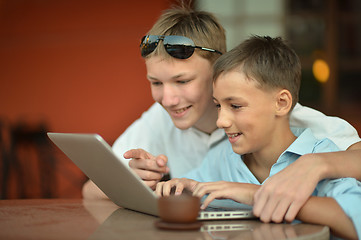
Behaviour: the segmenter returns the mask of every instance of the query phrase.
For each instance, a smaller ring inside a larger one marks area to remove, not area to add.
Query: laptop
[[[96,134],[72,133],[50,133],[49,131],[48,136],[56,146],[64,152],[84,174],[88,176],[114,203],[121,207],[151,215],[158,216],[157,196],[140,178],[140,177],[119,158],[114,153],[112,149],[100,135]],[[217,207],[216,209],[200,211],[198,220],[234,219],[255,218],[250,207],[243,209],[221,209]]]

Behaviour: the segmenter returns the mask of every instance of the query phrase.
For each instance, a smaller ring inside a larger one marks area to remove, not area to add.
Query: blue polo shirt
[[[200,166],[187,174],[183,176],[201,182],[227,181],[234,182],[239,182],[257,184],[264,184],[259,182],[243,161],[242,156],[233,152],[231,144],[227,141],[223,141],[221,144],[210,150]],[[361,239],[361,183],[355,179],[351,178],[343,178],[341,179],[327,179],[320,181],[312,195],[314,196],[331,197],[335,199],[344,211],[352,220],[358,234],[358,238]],[[340,150],[332,141],[328,139],[317,140],[312,133],[310,129],[298,129],[296,128],[291,130],[298,137],[280,156],[275,164],[271,168],[269,177],[277,173],[298,159],[302,155],[309,153],[331,152]],[[236,208],[240,204],[230,200],[214,200],[211,205],[219,205]]]

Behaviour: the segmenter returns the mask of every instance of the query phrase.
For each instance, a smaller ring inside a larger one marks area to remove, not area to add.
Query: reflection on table
[[[156,228],[154,224],[159,218],[125,209],[120,208],[110,201],[105,200],[93,201],[78,199],[41,199],[37,200],[0,200],[0,239],[200,239],[278,239],[293,239],[297,238],[308,239],[329,239],[329,231],[328,227],[306,224],[264,224],[257,220],[208,221],[204,221],[201,229],[190,231],[163,230]]]

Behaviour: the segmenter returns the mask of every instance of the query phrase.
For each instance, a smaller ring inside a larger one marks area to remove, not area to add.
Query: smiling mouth
[[[180,109],[173,111],[177,114],[181,114],[182,113],[191,107],[192,106],[190,106]]]
[[[232,134],[228,134],[226,135],[230,138],[234,138],[237,137],[241,135],[241,133],[236,133]]]

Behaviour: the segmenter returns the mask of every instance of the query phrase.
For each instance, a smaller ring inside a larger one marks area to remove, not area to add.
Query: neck
[[[212,103],[209,108],[206,112],[199,120],[194,126],[197,129],[207,134],[212,134],[217,128],[216,123],[218,115],[217,110],[213,103]]]
[[[296,138],[290,129],[289,124],[287,118],[287,122],[282,123],[279,128],[276,127],[271,138],[269,140],[269,144],[266,145],[258,151],[244,155],[244,160],[246,164],[251,171],[261,183],[269,176],[271,168],[277,161],[281,154],[294,142]]]

